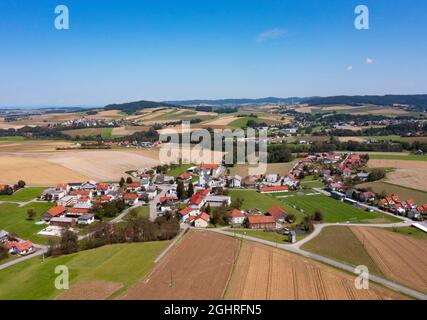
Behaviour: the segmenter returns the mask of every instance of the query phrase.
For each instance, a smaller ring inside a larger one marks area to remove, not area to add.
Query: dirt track
[[[70,289],[65,291],[56,298],[56,300],[104,300],[106,299],[115,292],[120,289],[123,285],[120,283],[101,281],[79,281],[70,287]]]
[[[415,239],[388,231],[372,228],[352,228],[353,232],[364,245],[369,254],[378,266],[383,274],[389,278],[420,291],[427,292],[427,243],[421,240]]]
[[[239,244],[238,240],[222,235],[206,231],[190,231],[177,245],[174,249],[165,256],[156,266],[152,272],[145,277],[125,294],[122,298],[128,300],[153,300],[157,299],[164,300],[208,300],[221,299],[228,278],[230,273],[235,255],[237,252]]]
[[[370,290],[357,290],[354,285],[354,277],[318,263],[280,250],[249,242],[245,242],[241,250],[238,261],[233,273],[225,298],[232,300],[237,299],[250,300],[356,300],[401,299],[399,295],[370,284]]]

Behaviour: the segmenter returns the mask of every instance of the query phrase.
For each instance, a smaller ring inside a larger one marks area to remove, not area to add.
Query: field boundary
[[[243,245],[243,241],[241,239],[237,239],[239,240],[239,246],[236,251],[238,252],[236,253],[234,258],[232,267],[230,271],[229,276],[225,285],[223,292],[221,296],[221,300],[224,300],[231,280],[235,271],[235,270],[240,254]]]

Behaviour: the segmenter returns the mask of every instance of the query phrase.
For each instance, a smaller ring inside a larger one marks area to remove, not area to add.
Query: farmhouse
[[[123,195],[123,199],[126,205],[132,206],[138,203],[138,195],[135,193],[127,193]]]
[[[46,221],[50,221],[51,219],[55,217],[59,217],[65,214],[66,210],[66,208],[62,206],[57,206],[50,209],[45,213],[43,214],[42,219]]]
[[[231,201],[231,197],[229,196],[215,196],[211,195],[205,197],[205,202],[211,206],[212,207],[218,207],[224,205],[230,205]]]
[[[87,214],[80,216],[78,219],[78,224],[81,225],[87,225],[92,224],[95,220],[95,218],[93,214]]]
[[[277,223],[285,223],[287,218],[287,215],[283,209],[277,206],[273,206],[267,210],[266,215],[266,216],[270,216],[274,218]]]
[[[261,187],[259,188],[259,192],[263,194],[266,193],[274,193],[287,192],[289,191],[289,187],[287,186],[272,186],[270,187]]]
[[[235,209],[228,213],[228,220],[230,224],[243,224],[246,217],[245,216],[240,210]]]
[[[259,229],[272,230],[276,228],[276,222],[274,217],[270,216],[252,216],[248,217],[247,225],[249,229]]]
[[[204,213],[200,213],[199,215],[195,217],[194,222],[194,227],[199,228],[206,228],[208,227],[210,218],[208,214]]]
[[[17,255],[26,255],[31,254],[34,250],[33,244],[29,241],[24,241],[20,242],[14,241],[9,241],[4,243],[4,247],[9,251],[9,253]]]

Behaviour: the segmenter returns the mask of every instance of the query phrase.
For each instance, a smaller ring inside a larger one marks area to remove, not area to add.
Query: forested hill
[[[131,114],[136,112],[142,109],[158,108],[165,107],[163,108],[175,107],[179,107],[179,106],[171,104],[160,102],[141,100],[142,101],[137,101],[133,102],[118,104],[111,104],[104,107],[105,110],[120,110],[126,113]]]
[[[306,99],[304,102],[310,105],[334,105],[338,104],[353,105],[358,106],[356,105],[370,104],[382,106],[402,105],[406,105],[414,107],[420,110],[427,110],[427,94],[421,95],[390,95],[380,96],[376,95],[358,96],[342,96],[320,97]]]

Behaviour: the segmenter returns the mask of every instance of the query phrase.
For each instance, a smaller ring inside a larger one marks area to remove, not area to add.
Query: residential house
[[[133,182],[133,183],[126,184],[126,191],[132,192],[136,192],[140,191],[142,186],[141,183],[137,182]]]
[[[33,244],[29,241],[24,241],[20,242],[14,241],[6,241],[3,246],[7,249],[9,253],[17,255],[26,255],[30,254],[35,251],[34,250]]]
[[[58,206],[62,206],[64,207],[71,206],[77,202],[77,197],[75,196],[65,196],[62,198],[58,199],[56,203],[57,203]]]
[[[137,204],[139,200],[138,197],[139,196],[135,193],[125,193],[122,198],[123,198],[125,204],[129,206],[132,206]]]
[[[239,210],[235,209],[228,213],[228,220],[230,224],[243,224],[246,218],[246,216]]]
[[[376,196],[375,193],[371,192],[362,192],[359,196],[360,201],[365,202],[371,202],[375,201]]]
[[[247,220],[247,225],[249,229],[257,229],[274,230],[276,227],[276,222],[274,217],[270,216],[249,216]]]
[[[91,211],[89,209],[85,208],[78,208],[72,207],[74,208],[67,208],[66,211],[66,217],[79,217],[87,214]]]
[[[201,213],[197,216],[196,216],[193,223],[194,223],[194,227],[199,228],[206,228],[208,227],[210,218],[208,214],[204,213]]]
[[[154,188],[148,188],[146,189],[146,193],[151,201],[152,198],[153,200],[157,195],[157,189],[153,187]]]
[[[278,180],[278,175],[276,174],[270,174],[266,175],[265,179],[267,183],[276,183]]]
[[[179,218],[181,222],[187,221],[188,218],[192,216],[196,216],[201,212],[197,209],[194,209],[190,207],[186,207],[186,208],[179,210],[178,213]]]
[[[289,187],[291,189],[296,189],[298,186],[299,185],[299,181],[296,179],[294,175],[289,173],[289,174],[284,177],[283,177],[282,181],[282,185],[285,186]]]
[[[95,216],[92,214],[87,214],[80,216],[78,219],[78,224],[81,225],[88,225],[92,224],[95,220]]]
[[[185,172],[181,173],[178,177],[178,179],[183,181],[186,182],[191,180],[192,178],[192,174],[188,172]]]

